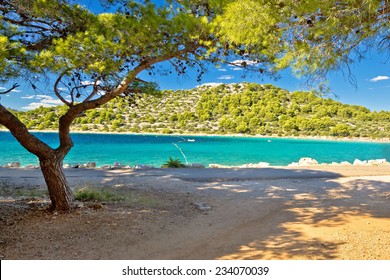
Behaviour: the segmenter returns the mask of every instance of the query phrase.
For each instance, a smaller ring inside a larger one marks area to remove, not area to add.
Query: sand
[[[86,185],[114,190],[120,193],[130,192],[133,198],[124,202],[110,202],[99,204],[84,203],[83,207],[69,214],[53,213],[44,209],[48,202],[45,198],[30,196],[41,193],[45,188],[39,169],[12,169],[0,168],[0,184],[2,191],[0,202],[0,259],[278,259],[360,259],[364,260],[379,259],[390,260],[390,165],[376,166],[342,166],[281,167],[252,169],[161,169],[139,170],[102,170],[70,169],[66,170],[69,182],[75,189]],[[204,210],[198,208],[205,205]]]

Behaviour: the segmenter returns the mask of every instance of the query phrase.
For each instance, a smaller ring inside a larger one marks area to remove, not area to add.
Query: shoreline
[[[380,159],[362,160],[357,159],[352,163],[347,161],[327,163],[319,163],[314,158],[302,158],[297,162],[292,162],[287,165],[272,165],[267,162],[252,163],[248,163],[240,165],[224,165],[215,163],[211,163],[207,166],[202,164],[195,163],[189,164],[182,168],[164,168],[157,166],[145,164],[137,164],[133,166],[119,163],[98,165],[94,162],[72,164],[64,163],[63,166],[64,170],[133,170],[156,170],[160,169],[164,170],[171,169],[187,170],[212,169],[218,170],[219,169],[237,170],[254,169],[259,170],[269,168],[273,169],[298,168],[298,169],[303,168],[346,168],[353,167],[351,168],[374,167],[389,167],[389,175],[390,173],[390,163],[385,159]],[[39,164],[32,164],[22,165],[18,162],[13,162],[4,165],[0,165],[0,170],[8,169],[13,170],[29,170],[40,169]]]
[[[288,139],[303,140],[324,141],[347,142],[357,142],[380,143],[390,143],[390,138],[375,139],[371,138],[342,137],[342,138],[330,136],[288,136],[266,135],[259,135],[237,134],[216,134],[194,133],[179,134],[179,133],[164,134],[160,133],[151,133],[145,132],[141,133],[125,132],[114,132],[92,131],[71,131],[71,134],[96,134],[119,135],[128,135],[151,136],[170,136],[193,137],[223,137],[246,138],[254,138],[265,139],[269,138],[274,139]],[[30,132],[35,133],[58,133],[58,130],[29,130]],[[0,132],[9,132],[9,130],[5,129],[0,129]]]

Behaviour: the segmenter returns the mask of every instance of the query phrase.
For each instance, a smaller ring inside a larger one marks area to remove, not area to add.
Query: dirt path
[[[0,201],[0,259],[390,259],[390,175],[380,175],[359,177],[354,173],[341,176],[332,171],[305,171],[290,173],[271,172],[267,178],[244,170],[223,176],[217,172],[208,174],[180,173],[155,170],[118,176],[111,176],[97,172],[102,176],[86,177],[71,176],[72,184],[92,184],[99,187],[106,186],[119,193],[131,191],[131,199],[121,202],[107,202],[102,208],[86,205],[74,213],[66,215],[47,212],[41,209],[48,203],[40,199],[32,200],[28,198],[14,200],[11,190],[19,189],[22,194],[40,191],[40,184],[32,174],[19,174],[14,181],[11,172],[3,182],[3,191]],[[211,206],[211,210],[200,211],[194,204],[203,202]],[[23,186],[17,185],[28,176]],[[390,170],[382,170],[379,174],[385,173]]]

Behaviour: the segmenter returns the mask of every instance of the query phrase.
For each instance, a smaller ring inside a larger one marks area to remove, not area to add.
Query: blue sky
[[[379,111],[382,110],[390,110],[390,71],[389,67],[390,61],[389,54],[380,54],[373,52],[364,59],[351,65],[352,73],[356,79],[357,83],[357,87],[349,83],[346,71],[340,71],[331,73],[328,78],[330,88],[333,93],[330,97],[343,103],[365,106],[371,110]],[[295,77],[288,71],[282,71],[278,80],[245,72],[243,70],[236,67],[226,65],[218,69],[213,66],[209,67],[201,82],[197,84],[195,73],[190,71],[184,76],[178,76],[174,74],[167,76],[161,76],[157,75],[151,76],[144,74],[140,77],[146,80],[156,81],[159,85],[161,89],[190,89],[205,83],[238,83],[243,82],[270,83],[285,89],[292,91],[307,89],[304,78],[301,80]],[[49,94],[50,90],[45,88],[43,85],[39,87],[40,91],[36,92],[26,84],[21,84],[21,86],[12,92],[6,95],[2,95],[0,101],[2,105],[15,109],[22,110],[32,109],[41,106],[50,106],[63,104],[53,96]],[[97,10],[99,9],[91,5],[96,1],[84,0],[84,4]],[[7,88],[10,84],[0,85],[0,92],[3,88]]]

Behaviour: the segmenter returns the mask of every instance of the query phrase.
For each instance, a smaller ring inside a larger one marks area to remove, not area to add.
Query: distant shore
[[[344,137],[322,136],[292,136],[263,135],[233,134],[217,134],[195,133],[187,133],[183,134],[175,133],[168,134],[141,132],[143,133],[123,132],[114,132],[92,131],[71,131],[71,134],[92,134],[131,135],[139,135],[162,136],[171,136],[194,137],[230,137],[253,138],[260,138],[265,139],[269,138],[274,139],[291,139],[308,140],[331,141],[357,142],[385,143],[390,143],[390,138],[384,138],[376,139],[372,138],[350,137]],[[30,130],[30,132],[37,133],[55,133],[59,131],[55,130]],[[5,129],[0,129],[0,132],[9,132],[9,130]]]

